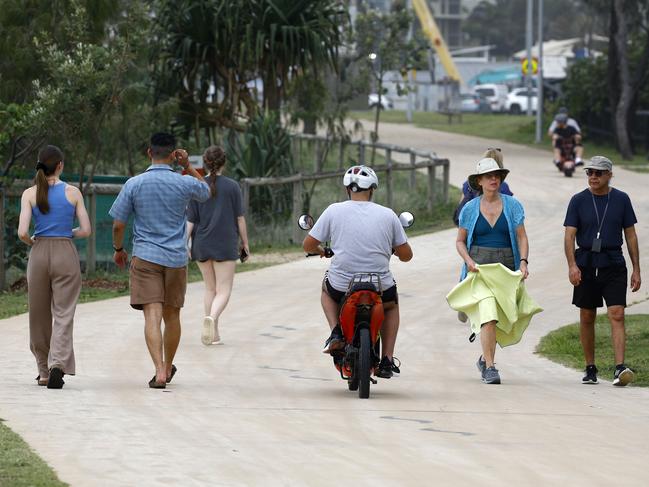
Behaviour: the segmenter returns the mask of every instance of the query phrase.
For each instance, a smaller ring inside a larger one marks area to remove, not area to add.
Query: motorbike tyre
[[[359,335],[360,341],[359,354],[357,362],[356,372],[359,382],[359,398],[364,399],[369,398],[370,388],[370,376],[372,363],[372,348],[369,329],[362,328]]]
[[[574,168],[570,169],[565,169],[564,172],[565,177],[572,177],[572,176],[574,172]]]

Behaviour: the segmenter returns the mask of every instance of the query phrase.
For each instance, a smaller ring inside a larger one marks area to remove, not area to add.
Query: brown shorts
[[[187,266],[177,268],[167,267],[141,259],[137,257],[131,259],[129,280],[130,286],[130,304],[135,309],[142,310],[144,304],[161,303],[166,306],[178,308],[183,308],[187,282]]]

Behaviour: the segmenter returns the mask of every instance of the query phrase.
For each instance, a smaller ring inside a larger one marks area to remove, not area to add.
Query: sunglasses
[[[502,152],[501,148],[495,147],[488,147],[487,149],[488,151],[493,150],[500,152]]]
[[[608,173],[610,171],[604,170],[599,170],[591,169],[587,169],[586,172],[587,176],[593,176],[600,177],[603,175]]]

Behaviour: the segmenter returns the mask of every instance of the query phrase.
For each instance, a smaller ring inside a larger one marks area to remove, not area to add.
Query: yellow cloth
[[[481,325],[490,321],[497,321],[496,328],[496,339],[498,344],[503,347],[518,343],[529,324],[533,315],[542,311],[541,307],[529,296],[525,288],[521,271],[512,271],[499,263],[478,265],[479,272],[469,272],[467,277],[455,286],[446,297],[447,301],[451,308],[465,313],[470,319],[472,332],[476,334],[480,332]]]

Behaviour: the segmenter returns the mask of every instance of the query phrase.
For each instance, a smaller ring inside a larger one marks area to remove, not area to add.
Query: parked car
[[[524,87],[514,89],[507,97],[506,107],[507,111],[513,114],[520,114],[527,111],[528,97],[528,89]],[[537,93],[534,88],[531,92],[530,102],[532,111],[536,113],[537,105]]]
[[[388,97],[382,94],[381,99],[381,109],[393,109],[393,104],[392,100]],[[373,93],[368,95],[368,106],[373,109],[375,108],[379,101],[379,97],[377,93]]]
[[[460,94],[460,98],[461,102],[460,107],[461,112],[470,113],[491,113],[492,110],[489,101],[484,97],[476,93],[468,93],[464,94]]]
[[[504,112],[506,109],[506,105],[509,88],[503,84],[480,84],[473,87],[473,92],[481,95],[487,99],[493,112]]]

